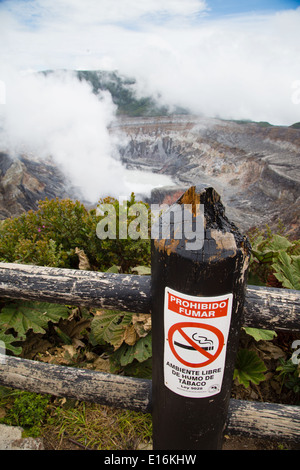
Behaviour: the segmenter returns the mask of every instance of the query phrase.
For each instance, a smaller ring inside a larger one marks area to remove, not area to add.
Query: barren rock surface
[[[280,219],[292,237],[300,237],[299,216],[300,188],[300,129],[277,126],[267,126],[263,123],[241,123],[184,115],[179,116],[138,118],[120,117],[110,129],[110,133],[122,135],[120,152],[123,163],[127,168],[143,170],[171,176],[178,191],[175,196],[180,197],[182,188],[201,183],[212,185],[221,196],[228,217],[242,230],[246,230],[254,226],[263,227],[267,224],[276,229]],[[0,218],[16,216],[23,212],[37,207],[37,201],[46,198],[80,197],[51,160],[39,161],[38,156],[22,155],[17,159],[13,159],[8,155],[0,151]],[[171,198],[168,190],[159,189],[154,193],[156,198],[152,202],[172,202],[176,197]]]
[[[112,130],[124,131],[128,138],[128,145],[121,150],[124,163],[131,168],[145,169],[164,174],[170,175],[179,186],[203,183],[212,185],[220,194],[229,216],[241,229],[248,229],[253,226],[263,226],[267,224],[276,228],[279,218],[294,236],[300,236],[299,226],[300,178],[300,129],[277,126],[266,126],[262,123],[240,123],[189,116],[174,116],[157,118],[124,118],[120,120],[119,127]]]

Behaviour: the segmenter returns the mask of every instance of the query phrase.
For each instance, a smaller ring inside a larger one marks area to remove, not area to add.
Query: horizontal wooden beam
[[[92,402],[110,406],[138,411],[147,412],[151,412],[151,388],[152,384],[151,380],[142,380],[135,378],[70,367],[51,364],[9,356],[2,356],[2,360],[0,360],[0,385],[38,393],[49,394],[56,396],[77,399],[81,401]]]
[[[294,290],[254,286],[248,285],[246,293],[244,311],[244,325],[250,327],[291,331],[300,331],[300,291]]]
[[[91,271],[75,270],[10,263],[0,263],[0,297],[41,301],[99,308],[116,309],[138,313],[150,313],[151,307],[151,276],[103,273]],[[244,325],[249,327],[292,331],[300,331],[300,291],[253,286],[249,285],[246,293],[244,315]]]
[[[50,394],[56,396],[76,399],[83,401],[97,403],[115,407],[148,413],[152,411],[152,380],[133,378],[76,368],[56,365],[8,356],[2,356],[0,363],[0,385],[40,393]],[[254,438],[262,438],[300,442],[300,408],[295,406],[231,399],[228,412],[227,425],[225,433],[242,435]]]
[[[113,309],[141,313],[150,313],[150,279],[146,276],[105,273],[81,270],[76,270],[11,263],[0,263],[0,297],[40,301],[73,305]]]
[[[282,404],[261,402],[231,399],[229,405],[227,427],[225,433],[241,435],[253,438],[261,438],[277,440],[300,442],[300,407]]]

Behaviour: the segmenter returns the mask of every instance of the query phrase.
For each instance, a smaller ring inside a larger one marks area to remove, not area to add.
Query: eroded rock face
[[[70,197],[73,191],[69,184],[66,184],[66,179],[54,164],[50,161],[46,162],[23,156],[14,160],[6,153],[0,152],[0,219],[17,216],[26,211],[37,208],[38,201],[47,198],[51,199],[57,197],[61,198]]]
[[[280,219],[293,237],[300,237],[299,218],[300,186],[300,130],[286,127],[274,126],[265,127],[255,123],[239,123],[188,116],[169,117],[133,119],[126,118],[120,119],[119,129],[126,133],[129,140],[127,146],[121,149],[123,161],[130,168],[146,169],[172,176],[178,188],[157,191],[153,193],[154,202],[168,202],[177,198],[170,195],[174,192],[178,194],[192,184],[208,184],[213,186],[221,196],[227,215],[244,231],[254,226],[263,227],[267,224],[276,229]]]
[[[153,192],[153,203],[172,203],[191,185],[204,183],[213,186],[220,195],[228,216],[243,232],[254,226],[265,228],[266,223],[276,229],[279,219],[294,238],[300,238],[299,215],[300,191],[300,129],[275,126],[264,127],[255,123],[240,124],[233,122],[182,115],[180,116],[141,118],[119,118],[118,122],[110,129],[111,134],[121,133],[127,143],[121,145],[120,152],[124,165],[131,169],[147,170],[171,176],[175,184],[173,188],[161,188]],[[52,161],[39,161],[36,156],[22,156],[18,159],[13,159],[8,155],[0,151],[0,218],[16,216],[30,209],[36,209],[38,200],[56,197],[62,198],[67,197],[80,198],[79,190],[74,189]]]

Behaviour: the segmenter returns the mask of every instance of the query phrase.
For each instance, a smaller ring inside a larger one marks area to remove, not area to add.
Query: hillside
[[[171,114],[167,108],[161,106],[151,97],[137,97],[135,93],[135,80],[121,76],[116,72],[92,71],[77,71],[78,77],[91,83],[95,94],[102,90],[109,90],[117,107],[117,119],[109,129],[109,133],[125,136],[119,149],[123,165],[132,170],[136,169],[170,176],[179,189],[192,184],[204,183],[212,185],[221,195],[229,215],[243,231],[255,226],[263,227],[267,224],[274,228],[281,222],[292,236],[299,237],[300,167],[300,135],[299,122],[289,127],[272,125],[266,122],[254,122],[245,120],[229,121],[189,115],[186,110],[181,109],[179,114]],[[23,212],[37,207],[37,201],[46,197],[80,197],[80,193],[67,180],[51,159],[46,161],[39,160],[39,155],[20,155],[18,159],[13,159],[0,148],[0,218],[15,216]],[[168,191],[158,190],[155,195],[155,202],[162,202],[166,199]],[[53,71],[45,71],[44,74],[49,74]]]
[[[116,71],[86,71],[82,70],[75,72],[80,81],[84,80],[88,82],[92,85],[93,92],[97,94],[101,91],[109,91],[112,97],[113,102],[117,107],[117,115],[124,115],[132,117],[151,116],[164,116],[172,114],[188,114],[188,111],[178,106],[171,110],[166,106],[159,105],[159,102],[150,96],[144,96],[138,97],[136,91],[136,79],[121,75]],[[40,72],[47,75],[55,72],[52,70]]]
[[[254,226],[263,226],[267,224],[277,229],[278,221],[282,222],[291,235],[300,237],[299,220],[300,182],[300,129],[277,126],[263,126],[259,123],[241,123],[189,116],[172,116],[174,117],[148,118],[138,119],[128,118],[120,119],[118,127],[130,137],[128,145],[121,150],[123,161],[130,168],[150,170],[159,173],[170,175],[179,187],[202,183],[210,184],[220,193],[230,216],[242,229],[246,230]],[[156,193],[157,202],[163,202],[166,194],[159,189]]]
[[[23,155],[17,159],[13,159],[6,153],[0,150],[0,219],[17,216],[26,211],[37,208],[37,202],[47,197],[50,199],[57,197],[62,198],[75,196],[76,191],[65,177],[51,160],[43,161],[29,156]]]

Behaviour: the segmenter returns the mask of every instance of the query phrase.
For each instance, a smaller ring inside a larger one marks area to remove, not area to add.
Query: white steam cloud
[[[5,80],[6,86],[6,103],[1,108],[2,131],[0,134],[2,147],[15,157],[22,153],[30,154],[43,159],[52,157],[57,165],[75,186],[79,187],[84,198],[94,203],[101,196],[129,195],[132,190],[138,193],[148,193],[155,184],[160,184],[159,178],[154,181],[141,181],[139,175],[125,169],[120,160],[118,149],[121,137],[112,137],[107,128],[115,119],[116,108],[108,92],[101,92],[97,97],[92,91],[90,84],[77,78],[75,74],[68,72],[57,72],[48,74],[13,74]],[[169,182],[167,177],[161,180],[162,184]]]
[[[179,105],[189,109],[192,113],[228,119],[251,119],[255,121],[268,121],[272,124],[290,125],[300,120],[299,86],[300,76],[300,8],[220,17],[214,17],[214,3],[209,0],[82,0],[29,0],[25,1],[12,0],[0,2],[0,86],[5,80],[6,90],[0,89],[0,118],[5,119],[1,139],[11,151],[18,153],[23,149],[41,157],[51,155],[73,181],[83,189],[86,198],[94,199],[101,195],[125,195],[131,191],[150,190],[152,182],[123,169],[115,143],[106,128],[115,117],[115,109],[109,93],[96,97],[87,83],[80,83],[74,75],[32,75],[8,78],[2,69],[7,66],[19,71],[29,69],[36,71],[64,69],[73,70],[118,70],[121,74],[136,78],[138,94],[160,96],[160,104]],[[5,95],[6,105],[1,104]]]

